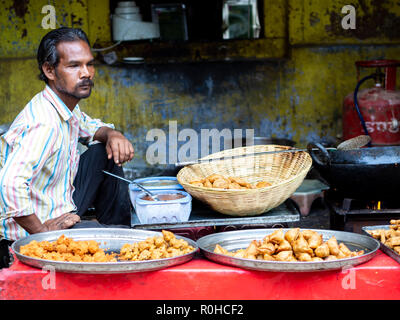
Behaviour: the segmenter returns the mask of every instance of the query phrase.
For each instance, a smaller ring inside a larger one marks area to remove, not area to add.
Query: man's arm
[[[107,124],[98,119],[93,119],[82,111],[80,111],[80,118],[79,127],[80,125],[79,137],[82,139],[86,139],[88,142],[96,140],[101,142],[106,145],[106,151],[109,159],[114,158],[114,162],[119,165],[122,165],[124,162],[132,160],[134,153],[134,149],[132,145],[121,133],[114,129],[114,124]]]
[[[28,216],[15,217],[13,218],[17,224],[18,224],[23,228],[30,234],[32,234],[47,231],[44,224],[42,224],[38,217],[37,218],[36,214],[26,215]]]
[[[61,230],[69,228],[75,224],[80,221],[80,217],[76,214],[72,213],[65,213],[59,217],[52,219],[50,219],[42,223],[36,215],[36,214],[27,215],[27,216],[16,217],[12,218],[23,228],[30,234],[32,234],[49,231]]]
[[[57,218],[49,219],[43,223],[35,213],[32,205],[28,187],[34,173],[34,169],[40,171],[46,159],[51,155],[53,146],[57,136],[51,127],[41,124],[37,124],[26,128],[24,133],[14,138],[14,149],[6,161],[0,172],[0,204],[1,214],[9,218],[13,218],[16,223],[31,234],[53,230],[58,230],[68,228],[81,220],[76,214],[68,213],[64,214]]]
[[[131,143],[118,131],[105,126],[98,128],[93,138],[93,139],[101,142],[106,145],[106,151],[109,159],[114,158],[114,162],[119,165],[121,165],[125,162],[132,160],[134,153],[134,149]]]
[[[56,135],[53,128],[44,124],[36,124],[26,127],[22,134],[17,135],[17,131],[11,131],[6,141],[12,145],[12,150],[0,171],[0,211],[2,216],[9,218],[29,216],[34,214],[34,210],[32,204],[32,199],[30,198],[29,187],[31,181],[35,170],[40,171],[44,164],[46,159],[51,155],[53,146],[55,143]],[[34,224],[31,231],[40,230],[40,220],[35,216],[37,220],[29,220],[34,218],[27,219]],[[27,226],[28,230],[31,227]]]

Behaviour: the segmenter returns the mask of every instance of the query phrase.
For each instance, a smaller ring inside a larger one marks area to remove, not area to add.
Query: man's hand
[[[96,133],[93,139],[105,143],[107,155],[109,159],[113,158],[115,163],[120,166],[124,163],[133,159],[134,155],[134,149],[132,145],[126,137],[120,132],[107,127],[101,127]]]
[[[134,149],[131,143],[119,132],[115,130],[111,130],[113,131],[109,131],[107,140],[106,145],[106,151],[109,159],[113,158],[115,163],[120,166],[124,163],[133,159],[134,155]]]
[[[43,232],[50,231],[67,229],[71,227],[80,221],[80,217],[76,214],[72,213],[65,213],[59,217],[47,220],[43,223],[41,223],[38,217],[34,214],[18,217],[14,217],[14,220],[30,234],[40,233]]]
[[[51,219],[48,220],[43,223],[43,228],[45,230],[40,232],[48,231],[51,231],[67,229],[71,227],[77,223],[80,222],[80,216],[76,214],[72,213],[65,213],[59,217]]]

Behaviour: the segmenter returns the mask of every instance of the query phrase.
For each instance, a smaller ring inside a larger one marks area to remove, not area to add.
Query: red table
[[[400,264],[379,250],[377,255],[367,263],[345,270],[317,272],[311,273],[293,273],[252,271],[218,264],[201,257],[197,257],[188,263],[157,271],[138,273],[98,275],[89,274],[78,274],[57,272],[52,275],[48,272],[25,265],[16,260],[10,268],[0,270],[0,299],[93,299],[97,300],[110,299],[193,300],[233,300],[300,299],[304,300],[311,299],[323,300],[328,299],[378,299],[389,300],[400,299]]]

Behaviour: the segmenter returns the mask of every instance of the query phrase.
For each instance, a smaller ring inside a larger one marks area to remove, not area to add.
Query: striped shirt
[[[13,217],[18,217],[36,214],[41,222],[60,216],[64,213],[77,210],[72,198],[74,189],[73,182],[78,169],[79,155],[78,142],[86,144],[91,142],[96,131],[102,126],[115,127],[111,124],[106,124],[99,120],[91,118],[81,111],[78,105],[71,111],[48,85],[44,90],[36,95],[17,116],[7,132],[0,136],[0,239],[17,240],[29,234],[14,221]]]

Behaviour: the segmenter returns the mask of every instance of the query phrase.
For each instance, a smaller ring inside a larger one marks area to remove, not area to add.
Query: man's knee
[[[89,151],[97,156],[101,156],[102,157],[107,158],[107,154],[106,150],[105,145],[104,143],[95,143],[90,145],[89,144],[87,152]]]
[[[108,160],[106,149],[104,144],[102,143],[97,143],[89,146],[87,150],[82,154],[81,159],[88,159],[88,163],[92,164],[90,165],[95,165],[97,162],[97,165],[104,168],[107,164]]]

